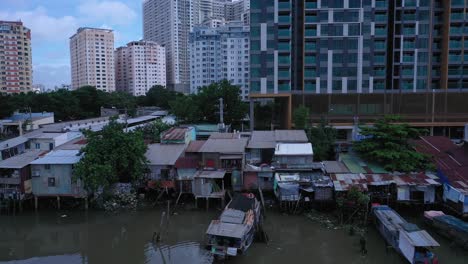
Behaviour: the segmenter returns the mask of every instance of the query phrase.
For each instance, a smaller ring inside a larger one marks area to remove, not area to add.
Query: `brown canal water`
[[[0,263],[34,264],[41,263],[62,264],[87,263],[91,264],[104,263],[155,263],[180,264],[193,263],[198,264],[211,263],[211,256],[199,245],[203,243],[204,233],[210,221],[218,216],[220,212],[215,210],[211,211],[195,210],[182,211],[170,217],[170,224],[162,231],[163,241],[162,246],[156,246],[151,242],[153,233],[160,225],[161,211],[156,209],[116,215],[100,212],[53,212],[25,213],[15,216],[0,216]],[[386,264],[407,263],[392,249],[386,250],[384,242],[372,225],[369,229],[367,240],[368,255],[360,256],[359,236],[350,236],[345,229],[328,229],[322,225],[303,216],[284,215],[273,211],[268,211],[264,226],[270,238],[269,245],[257,242],[243,255],[225,262],[228,263],[284,264],[301,263],[381,263]],[[460,264],[468,264],[468,253],[458,248],[450,246],[450,242],[428,230],[442,246],[435,251],[441,263]]]

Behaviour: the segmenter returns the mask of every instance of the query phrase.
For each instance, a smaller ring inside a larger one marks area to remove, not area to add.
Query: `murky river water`
[[[171,216],[169,227],[163,230],[163,245],[155,247],[151,241],[153,232],[159,228],[161,210],[149,210],[130,214],[112,215],[101,212],[76,212],[58,213],[54,212],[24,213],[18,216],[0,216],[0,262],[28,264],[45,263],[59,264],[66,263],[114,263],[168,263],[210,263],[210,256],[197,245],[203,243],[204,233],[211,219],[218,217],[219,211],[180,211],[178,215]],[[228,261],[227,263],[285,264],[300,263],[405,263],[403,259],[392,250],[386,252],[384,241],[373,227],[370,228],[367,240],[368,256],[362,257],[359,252],[359,236],[351,236],[344,230],[328,229],[302,216],[283,215],[270,210],[267,215],[265,227],[271,240],[269,244],[255,243],[246,254]],[[450,247],[450,241],[435,235],[434,236],[442,246],[436,250],[440,263],[461,264],[468,264],[468,253],[456,248]]]

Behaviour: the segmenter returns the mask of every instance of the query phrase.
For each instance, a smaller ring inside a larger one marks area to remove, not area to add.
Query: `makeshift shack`
[[[206,199],[206,203],[207,209],[209,206],[209,198],[220,199],[223,207],[224,207],[225,189],[224,182],[225,170],[203,170],[197,172],[194,177],[193,193],[197,204],[199,198]]]

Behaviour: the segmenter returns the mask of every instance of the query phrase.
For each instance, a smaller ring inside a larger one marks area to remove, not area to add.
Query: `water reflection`
[[[146,250],[145,251],[147,259],[147,263],[156,263],[175,264],[182,263],[205,264],[209,264],[213,262],[213,256],[207,251],[201,248],[201,244],[194,242],[181,242],[170,246],[166,245],[159,245],[151,243],[147,244]]]
[[[161,211],[153,210],[129,214],[111,215],[99,212],[69,212],[64,216],[55,212],[25,213],[18,216],[0,216],[0,262],[24,264],[49,263],[81,263],[97,264],[106,263],[133,263],[137,264],[152,263],[182,264],[191,263],[200,264],[211,263],[212,258],[202,247],[205,231],[211,220],[218,216],[219,211],[180,211],[178,215],[172,215],[169,226],[164,226],[162,231],[163,241],[161,246],[155,246],[151,241],[153,233],[159,229]],[[370,227],[367,239],[368,255],[363,257],[359,252],[359,236],[349,236],[345,230],[335,229],[328,229],[302,216],[285,215],[269,211],[265,223],[265,228],[271,240],[269,244],[256,243],[243,255],[229,261],[226,263],[266,263],[270,264],[299,263],[371,263],[393,264],[405,263],[404,259],[392,250],[387,251],[383,240],[374,228]],[[450,246],[450,241],[431,233],[441,245],[436,252],[441,263],[465,264],[468,257],[468,253]]]

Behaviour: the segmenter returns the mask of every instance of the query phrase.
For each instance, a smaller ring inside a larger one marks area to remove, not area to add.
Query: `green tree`
[[[156,106],[160,107],[164,109],[169,109],[169,102],[170,102],[176,99],[176,97],[182,95],[178,93],[167,89],[163,86],[159,85],[154,85],[146,94],[145,99],[140,101],[141,103],[142,101],[145,106]]]
[[[144,142],[142,132],[133,132],[125,133],[123,125],[113,120],[109,124],[104,127],[102,131],[94,132],[89,130],[83,131],[87,140],[87,144],[81,151],[83,157],[75,168],[75,177],[82,180],[87,191],[92,193],[101,187],[105,188],[116,182],[130,182],[138,179],[142,177],[147,161],[145,155],[147,148]]]
[[[353,149],[359,153],[364,159],[377,162],[382,165],[386,170],[404,172],[410,172],[433,169],[433,165],[429,162],[428,156],[417,152],[410,144],[410,140],[418,138],[421,132],[421,129],[412,128],[407,124],[401,122],[400,116],[387,116],[377,120],[373,126],[360,126],[360,133],[366,138],[353,144]]]
[[[226,80],[222,80],[222,81],[205,86],[200,88],[198,94],[194,96],[194,100],[197,105],[203,120],[214,123],[219,122],[219,98],[223,98],[224,106],[224,119],[225,123],[230,124],[237,123],[245,117],[248,111],[248,105],[241,101],[240,93],[241,92],[239,87],[231,84]]]
[[[165,131],[169,129],[174,126],[165,123],[159,119],[146,125],[142,127],[140,127],[135,130],[140,131],[141,131],[145,140],[151,141],[151,143],[159,143],[160,141],[160,134]]]
[[[335,145],[337,134],[336,129],[328,125],[328,124],[323,118],[320,123],[315,127],[311,127],[308,131],[308,136],[313,146],[314,152],[314,159],[321,160],[335,160]]]
[[[293,115],[293,119],[294,125],[296,129],[306,129],[308,126],[310,114],[309,116],[309,109],[306,107],[302,105],[295,109]]]
[[[178,121],[184,123],[194,123],[200,121],[200,115],[198,107],[199,106],[195,103],[194,96],[179,96],[174,100],[169,103],[171,112],[173,114],[176,116]]]

